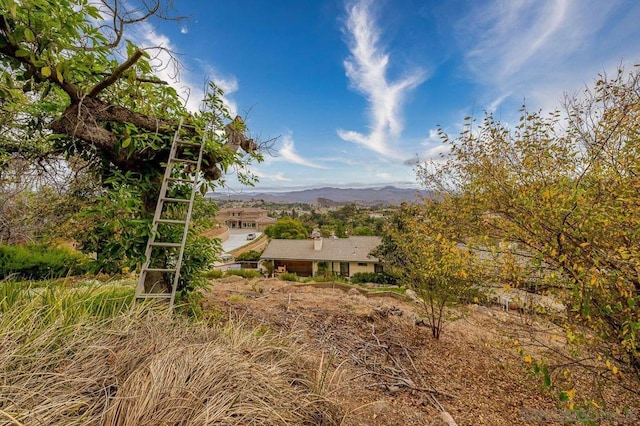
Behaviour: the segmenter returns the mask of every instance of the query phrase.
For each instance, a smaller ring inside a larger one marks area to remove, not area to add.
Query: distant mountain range
[[[327,187],[286,192],[270,193],[265,192],[255,193],[230,194],[214,193],[207,194],[207,196],[216,199],[244,201],[262,201],[276,203],[297,203],[318,204],[324,206],[333,206],[353,203],[354,204],[369,206],[376,205],[398,205],[404,202],[412,203],[420,201],[420,197],[429,196],[428,192],[423,190],[399,188],[391,186],[380,188],[341,188]]]

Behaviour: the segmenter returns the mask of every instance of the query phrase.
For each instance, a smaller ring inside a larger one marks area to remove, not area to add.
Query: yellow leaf
[[[524,362],[529,364],[530,363],[532,362],[532,357],[530,355],[526,355],[524,358]]]
[[[612,372],[614,375],[618,373],[618,370],[616,366],[613,366],[612,368]]]
[[[41,73],[44,78],[45,77],[49,77],[51,74],[51,68],[47,66],[43,67],[42,66]]]
[[[569,400],[573,400],[573,399],[575,395],[575,389],[573,388],[571,389],[566,391],[567,397],[568,395]]]

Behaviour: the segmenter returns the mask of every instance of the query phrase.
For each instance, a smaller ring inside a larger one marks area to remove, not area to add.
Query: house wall
[[[356,273],[371,273],[375,272],[375,268],[374,263],[367,263],[363,265],[360,265],[359,262],[350,262],[349,270],[350,274],[350,276],[352,276]]]
[[[375,263],[368,263],[361,265],[362,262],[349,262],[349,277],[353,276],[356,273],[371,273],[375,272]],[[333,273],[339,275],[341,270],[340,266],[341,262],[326,262],[328,266],[328,271]],[[314,276],[318,274],[320,270],[319,265],[323,261],[314,261],[312,267],[312,272]]]

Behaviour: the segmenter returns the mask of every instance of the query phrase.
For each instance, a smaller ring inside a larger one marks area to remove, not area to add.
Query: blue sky
[[[244,116],[253,135],[259,140],[279,136],[275,156],[265,155],[265,162],[250,169],[261,178],[255,189],[244,188],[230,175],[227,180],[231,192],[332,186],[411,186],[416,184],[412,162],[436,157],[444,148],[435,135],[438,124],[451,134],[457,134],[465,115],[482,119],[484,110],[492,112],[506,124],[515,119],[524,100],[529,109],[549,110],[559,107],[564,92],[572,94],[594,81],[601,72],[614,72],[620,63],[629,69],[640,61],[640,3],[636,0],[474,0],[463,1],[375,0],[271,0],[219,1],[175,1],[177,12],[190,17],[183,21],[154,22],[139,29],[134,36],[141,45],[158,44],[177,53],[184,67],[176,79],[170,69],[157,71],[183,93],[190,92],[189,105],[196,108],[206,79],[214,79],[226,92],[225,99],[231,110]]]

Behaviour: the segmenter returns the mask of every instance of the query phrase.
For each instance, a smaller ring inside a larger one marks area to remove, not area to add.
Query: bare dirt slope
[[[245,280],[238,277],[228,277],[215,282],[206,298],[205,307],[222,310],[229,318],[237,318],[281,332],[303,346],[306,356],[312,357],[319,367],[316,380],[323,395],[338,402],[345,412],[343,425],[427,425],[444,424],[439,418],[438,402],[451,414],[459,425],[555,424],[550,418],[538,418],[531,414],[543,412],[558,417],[557,396],[543,389],[540,378],[532,375],[530,365],[526,364],[514,343],[514,333],[524,324],[519,314],[485,306],[473,306],[466,316],[451,323],[439,341],[433,339],[429,328],[415,324],[421,309],[411,302],[392,297],[366,297],[355,290],[346,291],[333,288],[315,288],[272,279]]]

